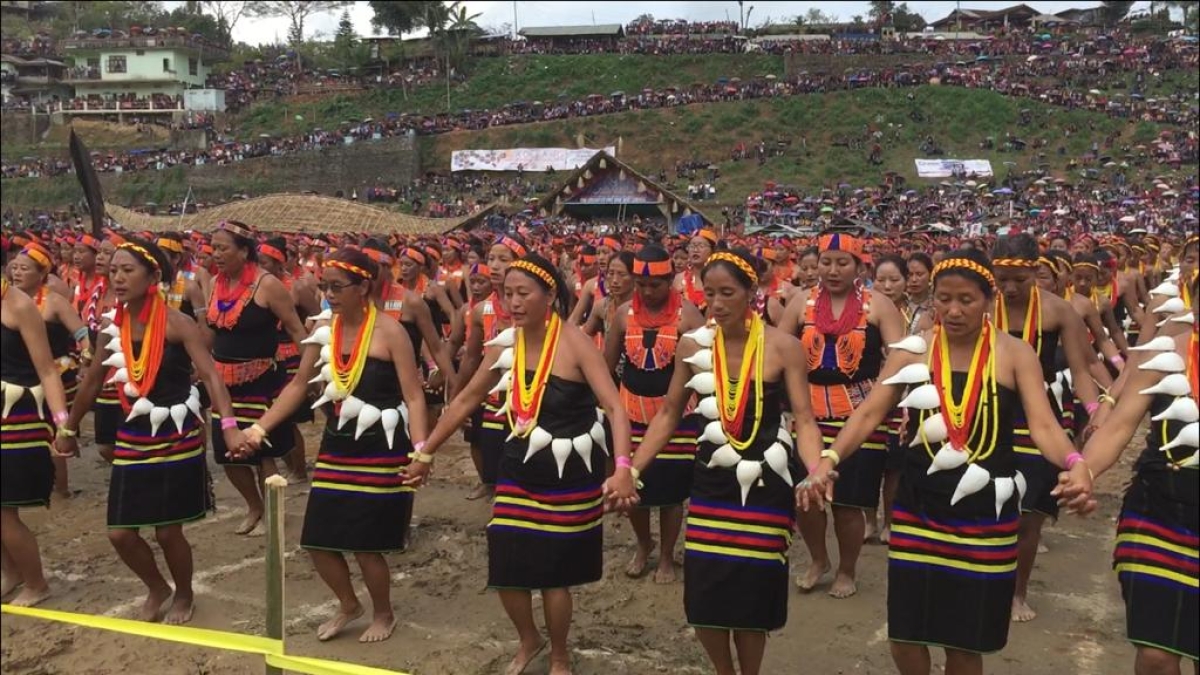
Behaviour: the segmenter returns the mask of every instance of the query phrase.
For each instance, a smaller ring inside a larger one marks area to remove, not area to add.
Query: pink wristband
[[[1123,366],[1126,360],[1119,354],[1118,354],[1110,357],[1109,362],[1115,367],[1119,368]]]
[[[1073,452],[1068,455],[1065,462],[1067,471],[1070,471],[1074,465],[1084,460],[1083,455],[1077,452]]]
[[[220,426],[221,430],[229,430],[238,428],[238,423],[236,417],[222,417],[220,420]]]
[[[69,413],[66,411],[60,411],[53,414],[53,421],[57,427],[61,427],[65,425],[69,418]]]
[[[809,475],[812,475],[817,469],[819,465],[819,461],[818,463],[814,463],[810,465],[806,465],[806,468]]]
[[[1094,401],[1085,404],[1084,406],[1086,411],[1089,415],[1095,415],[1100,405],[1099,401]]]
[[[616,467],[621,468],[632,469],[633,467],[632,461],[630,457],[626,456],[620,456],[616,458],[615,463]]]

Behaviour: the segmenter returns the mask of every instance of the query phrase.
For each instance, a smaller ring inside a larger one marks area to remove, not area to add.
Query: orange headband
[[[405,249],[404,256],[414,261],[421,266],[425,266],[427,262],[426,255],[416,248],[409,247]]]
[[[513,262],[509,267],[510,270],[515,269],[525,272],[539,279],[553,292],[557,285],[555,280],[552,274],[538,265],[528,260],[523,259]]]
[[[863,254],[864,246],[863,242],[856,237],[843,233],[837,232],[821,235],[818,241],[818,246],[819,252],[834,251],[840,251],[848,253],[861,260]]]
[[[281,263],[286,263],[287,258],[285,254],[277,248],[269,244],[260,244],[258,248],[259,255],[264,255],[276,260]]]
[[[633,267],[632,271],[635,276],[650,277],[655,277],[670,276],[674,274],[674,268],[671,260],[657,261],[644,261],[635,259],[633,263]]]
[[[997,258],[992,261],[992,265],[995,267],[1009,267],[1032,268],[1036,268],[1038,264],[1037,260],[1032,260],[1017,258]]]
[[[159,238],[156,242],[157,246],[161,249],[181,254],[183,251],[182,243],[173,239],[167,238]]]
[[[527,248],[515,239],[505,236],[501,236],[496,242],[497,245],[501,245],[508,248],[519,258],[523,257],[528,253]]]
[[[51,260],[46,252],[36,245],[31,243],[22,249],[21,254],[29,258],[39,265],[43,270],[49,270],[51,267]]]
[[[971,260],[964,258],[951,258],[938,263],[934,267],[932,271],[932,278],[935,282],[939,274],[951,269],[963,269],[971,271],[984,278],[991,287],[995,288],[995,279],[991,271],[985,267]]]
[[[612,237],[605,237],[600,240],[600,245],[605,246],[615,251],[619,252],[623,249],[620,241]]]
[[[360,277],[366,280],[373,280],[375,276],[365,269],[355,265],[340,261],[334,260],[323,263],[325,268],[334,267],[345,271],[349,273]]]

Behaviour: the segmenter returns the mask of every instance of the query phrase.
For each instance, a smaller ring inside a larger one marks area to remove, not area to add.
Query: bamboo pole
[[[284,514],[283,510],[284,490],[287,485],[286,479],[276,474],[265,479],[265,512],[267,535],[266,566],[266,629],[267,637],[282,641],[284,637],[284,557],[283,553],[284,537]],[[283,675],[282,669],[268,664],[264,667],[266,675]]]

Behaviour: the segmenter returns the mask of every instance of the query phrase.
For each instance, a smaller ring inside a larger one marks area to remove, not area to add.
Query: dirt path
[[[365,622],[352,625],[348,636],[318,644],[314,630],[332,608],[331,597],[298,547],[306,494],[303,485],[287,489],[287,652],[419,673],[477,675],[501,672],[515,647],[514,635],[496,598],[485,590],[487,504],[463,500],[474,475],[464,448],[455,445],[444,452],[434,484],[417,498],[414,543],[408,554],[392,556],[394,603],[401,622],[390,641],[368,647],[356,643]],[[1048,553],[1039,557],[1030,600],[1040,615],[1034,622],[1013,626],[1007,650],[985,660],[986,673],[997,675],[1123,675],[1131,670],[1133,650],[1124,639],[1123,607],[1110,561],[1119,488],[1129,473],[1128,461],[1101,480],[1101,512],[1085,521],[1069,517],[1047,531]],[[577,675],[675,674],[706,673],[706,659],[684,622],[681,581],[667,587],[625,577],[622,572],[631,550],[632,534],[626,521],[611,516],[606,524],[605,580],[576,591],[572,645]],[[104,533],[107,469],[89,449],[73,462],[71,482],[82,493],[49,509],[23,512],[38,537],[55,595],[45,608],[128,617],[141,600],[141,585],[117,558]],[[4,615],[0,627],[2,673],[16,675],[187,675],[261,672],[261,659]],[[886,550],[872,545],[862,555],[858,596],[836,601],[821,593],[803,597],[791,591],[789,624],[769,641],[764,673],[869,674],[893,672],[886,639],[885,610]],[[194,547],[198,604],[193,626],[258,634],[263,631],[263,539],[235,536],[241,500],[221,474],[217,473],[218,512],[185,530]],[[802,570],[808,559],[798,538],[792,549],[793,573]],[[539,675],[549,668],[544,654],[527,671]],[[309,428],[309,455],[315,456],[316,426]]]

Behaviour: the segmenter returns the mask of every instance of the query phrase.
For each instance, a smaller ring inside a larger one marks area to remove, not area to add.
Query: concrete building
[[[167,97],[181,101],[184,90],[204,88],[213,63],[228,59],[228,50],[201,38],[172,31],[164,31],[151,34],[132,34],[114,33],[73,38],[63,41],[61,48],[74,64],[68,69],[65,81],[74,87],[77,98],[127,99],[146,99]]]

